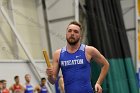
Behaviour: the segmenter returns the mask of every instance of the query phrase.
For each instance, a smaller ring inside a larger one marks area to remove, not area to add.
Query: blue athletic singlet
[[[60,93],[59,82],[60,76],[58,76],[55,83],[55,89],[56,93]]]
[[[26,88],[25,93],[34,93],[33,88],[33,86],[31,85],[26,85]]]
[[[40,85],[41,88],[40,93],[48,93],[47,88],[46,86],[42,86]]]
[[[63,47],[61,50],[59,62],[59,64],[61,68],[64,79],[65,91],[65,93],[93,93],[92,87],[90,81],[90,64],[87,60],[85,56],[85,49],[86,45],[82,44],[81,44],[79,49],[74,53],[69,53],[66,48],[67,47]]]

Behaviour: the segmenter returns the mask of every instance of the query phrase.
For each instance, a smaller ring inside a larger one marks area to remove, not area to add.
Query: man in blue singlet
[[[51,67],[48,67],[46,73],[47,73],[49,82],[53,84],[55,83],[58,73],[60,69],[61,68],[64,80],[65,93],[93,93],[93,90],[91,85],[90,72],[90,63],[91,59],[95,60],[96,62],[101,64],[102,65],[101,72],[97,81],[94,87],[96,92],[97,93],[102,93],[102,89],[101,84],[107,73],[109,68],[109,64],[108,62],[102,54],[95,48],[91,46],[85,45],[80,43],[80,41],[82,34],[82,27],[78,22],[74,21],[73,21],[68,25],[66,35],[67,45],[64,47],[60,49],[56,50],[53,56],[53,62]]]
[[[23,93],[34,93],[34,89],[32,85],[30,84],[31,78],[30,74],[26,74],[25,77],[25,82],[26,80],[25,86],[25,90],[24,88],[25,92]]]
[[[46,84],[46,78],[41,78],[41,84],[40,84],[35,87],[35,91],[37,91],[39,93],[48,93],[48,92],[47,88],[45,84]]]

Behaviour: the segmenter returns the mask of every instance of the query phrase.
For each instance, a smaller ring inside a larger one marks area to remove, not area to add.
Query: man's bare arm
[[[60,49],[56,51],[53,56],[53,61],[52,66],[47,68],[47,73],[49,82],[52,84],[54,84],[56,80],[57,76],[59,72],[60,67],[59,66],[59,58],[61,49],[60,51]]]
[[[102,67],[101,70],[99,77],[96,83],[100,84],[101,85],[107,73],[109,68],[109,64],[107,60],[105,58],[96,48],[88,46],[89,49],[88,50],[90,54],[92,59],[96,61],[95,62],[99,63]]]

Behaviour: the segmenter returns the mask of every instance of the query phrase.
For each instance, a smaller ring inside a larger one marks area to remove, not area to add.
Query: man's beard
[[[78,43],[80,39],[79,38],[75,40],[75,38],[70,38],[68,39],[67,40],[68,44],[72,45],[72,46],[77,44]]]

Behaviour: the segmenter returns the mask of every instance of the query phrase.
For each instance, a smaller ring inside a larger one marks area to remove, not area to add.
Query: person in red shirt
[[[8,89],[12,91],[12,93],[23,93],[24,89],[24,88],[20,83],[19,76],[15,76],[15,78],[14,76],[15,84],[14,84]]]
[[[0,93],[1,93],[2,89],[2,80],[0,80]]]
[[[6,86],[7,82],[6,80],[2,80],[2,93],[9,93],[9,88],[8,90]]]

